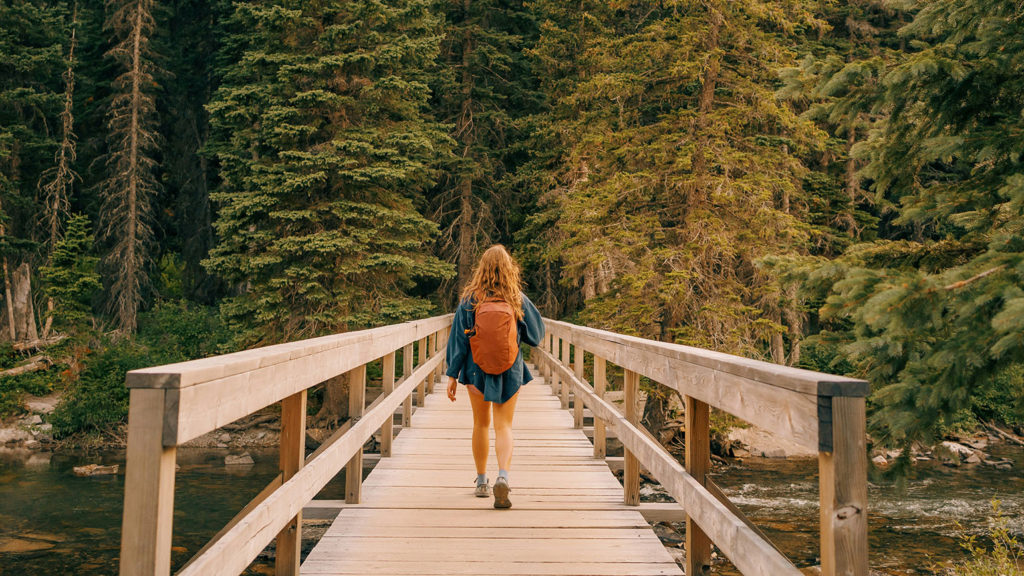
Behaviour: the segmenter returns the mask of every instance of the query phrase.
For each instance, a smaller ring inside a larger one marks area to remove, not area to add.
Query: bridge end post
[[[562,338],[558,338],[558,355],[559,363],[563,366],[568,366],[570,354],[570,342]],[[565,379],[559,378],[559,389],[560,405],[563,410],[567,410],[569,406],[568,394],[569,384]]]
[[[631,506],[639,506],[640,478],[640,465],[637,456],[628,449],[624,449],[624,474],[623,478],[624,496],[624,504]],[[624,415],[628,422],[640,427],[640,416],[638,407],[639,385],[640,374],[632,370],[624,369]]]
[[[832,425],[832,451],[819,451],[821,535],[821,563],[823,576],[868,576],[867,510],[867,461],[865,431],[865,397],[836,397],[828,398],[831,403],[831,423],[823,421],[820,426]]]
[[[595,413],[594,418],[594,434],[593,438],[594,454],[594,458],[603,460],[606,456],[606,428],[604,420]],[[607,384],[606,373],[606,360],[602,357],[594,353],[594,390],[599,399],[604,397]]]
[[[411,343],[403,347],[403,380],[410,377],[413,371],[413,345]],[[411,427],[412,409],[412,398],[411,394],[405,398],[403,403],[402,422],[403,428]]]
[[[365,410],[366,364],[351,370],[349,400],[349,418],[354,420],[362,417]],[[346,464],[346,504],[359,504],[361,500],[361,495],[363,464],[363,455],[362,446]]]
[[[176,455],[176,446],[165,447],[162,442],[168,395],[178,392],[161,389],[139,389],[130,390],[127,458],[119,576],[162,576],[170,574]]]
[[[303,390],[281,401],[281,427],[279,465],[282,476],[282,482],[287,481],[301,469],[305,460],[305,442],[307,391]],[[301,510],[278,534],[276,542],[275,576],[298,576],[300,567],[302,516]]]
[[[583,395],[574,393],[572,402],[574,419],[574,427],[581,430],[583,426],[583,418],[584,406]],[[579,345],[575,343],[573,347],[574,361],[574,374],[579,381],[584,381],[584,349]]]
[[[384,357],[382,362],[383,372],[382,389],[385,396],[389,395],[394,391],[395,379],[395,352],[393,351]],[[382,457],[390,457],[392,450],[392,444],[394,436],[393,429],[394,414],[392,417],[386,420],[382,426],[381,431],[381,444],[380,451]]]
[[[706,476],[710,468],[710,427],[709,423],[710,411],[709,404],[686,395],[685,400],[685,469],[700,485],[706,485]],[[701,576],[710,574],[712,540],[687,514],[685,536],[686,562],[686,575]]]

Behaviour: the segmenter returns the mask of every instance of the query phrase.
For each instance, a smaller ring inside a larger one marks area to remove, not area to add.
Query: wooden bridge
[[[516,446],[512,475],[514,509],[498,511],[472,494],[474,471],[470,449],[471,418],[464,389],[455,405],[432,389],[442,374],[443,350],[451,315],[131,372],[128,456],[121,559],[122,576],[170,574],[176,446],[277,402],[282,406],[280,474],[177,573],[186,575],[239,574],[276,538],[276,574],[299,575],[302,510],[341,469],[346,468],[346,499],[340,514],[300,568],[303,574],[682,574],[645,521],[639,509],[639,469],[646,468],[674,498],[686,516],[686,574],[709,574],[713,544],[745,575],[796,576],[801,572],[736,508],[710,478],[709,407],[715,407],[819,452],[821,511],[821,561],[823,575],[867,576],[865,406],[867,382],[790,368],[689,347],[663,343],[547,320],[546,344],[530,354],[542,377],[523,389],[516,416]],[[686,465],[680,465],[639,423],[639,381],[643,377],[675,389],[686,401]],[[307,389],[346,372],[350,373],[350,422],[307,457],[304,444]],[[625,447],[623,485],[613,477],[604,461],[607,430],[612,430]],[[380,430],[381,461],[363,483],[363,444]],[[383,394],[366,406],[366,365],[381,361]],[[609,381],[623,385],[623,412],[603,397]],[[582,432],[585,408],[594,416],[593,445]],[[393,432],[396,411],[403,427],[396,439]]]

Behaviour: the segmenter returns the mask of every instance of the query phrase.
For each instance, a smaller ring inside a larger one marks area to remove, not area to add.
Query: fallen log
[[[48,337],[37,339],[31,341],[17,342],[12,345],[15,352],[24,352],[32,350],[39,350],[56,344],[67,338],[67,335],[61,334]]]
[[[26,363],[4,371],[0,371],[0,378],[5,377],[11,377],[33,372],[41,371],[50,368],[53,364],[52,359],[47,356],[33,356]]]
[[[1024,440],[1014,435],[1004,431],[996,426],[990,423],[982,421],[982,423],[988,428],[1006,440],[1017,445],[1024,446]]]

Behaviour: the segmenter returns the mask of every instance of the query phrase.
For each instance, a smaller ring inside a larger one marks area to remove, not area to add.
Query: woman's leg
[[[486,474],[486,467],[489,450],[489,430],[491,418],[491,403],[484,400],[484,395],[475,386],[467,385],[473,413],[474,423],[472,437],[472,448],[477,474]]]
[[[496,452],[499,470],[510,470],[514,442],[512,430],[513,420],[518,396],[518,392],[503,404],[494,404],[493,409],[496,440]]]

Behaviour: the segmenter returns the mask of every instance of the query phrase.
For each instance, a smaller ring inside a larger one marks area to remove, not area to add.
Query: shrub
[[[966,534],[961,537],[961,545],[970,555],[970,559],[956,564],[949,572],[950,576],[1024,576],[1024,549],[1009,531],[1007,518],[1002,514],[999,500],[992,500],[993,514],[989,519],[990,525],[988,537],[992,542],[991,552],[979,543],[976,535]]]

